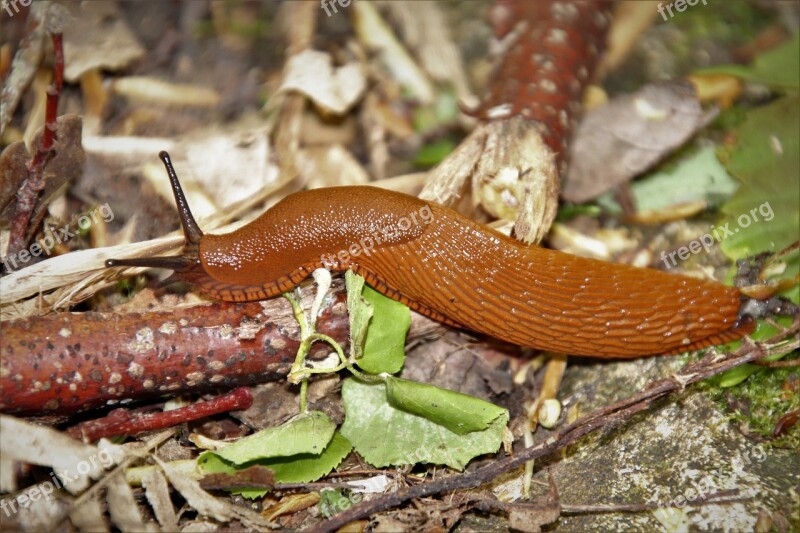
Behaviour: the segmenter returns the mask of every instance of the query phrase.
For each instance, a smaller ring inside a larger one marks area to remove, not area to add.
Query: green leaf
[[[678,204],[699,201],[703,201],[712,206],[718,206],[736,191],[738,184],[720,163],[712,147],[706,147],[698,150],[679,162],[673,169],[666,171],[659,171],[633,183],[631,187],[639,210],[662,210]]]
[[[284,457],[302,454],[321,454],[333,436],[336,426],[325,413],[318,411],[311,411],[300,415],[278,427],[264,429],[252,435],[245,437],[226,447],[215,452],[205,452],[198,459],[198,463],[204,467],[215,456],[229,463],[240,466],[253,461],[269,458]]]
[[[423,417],[412,414],[391,405],[388,401],[385,384],[366,384],[351,378],[344,381],[342,394],[347,415],[341,430],[361,456],[371,464],[377,467],[396,465],[424,463],[443,464],[456,469],[463,469],[470,460],[479,455],[496,452],[502,443],[504,430],[509,418],[508,412],[504,410],[485,431],[476,431],[463,435],[458,435],[445,427]]]
[[[347,297],[347,305],[349,314],[350,328],[350,339],[351,353],[356,360],[360,359],[363,355],[364,344],[370,319],[374,313],[372,307],[362,296],[362,291],[365,282],[364,278],[358,275],[349,269],[345,274]]]
[[[296,418],[276,428],[270,428],[242,439],[231,445],[216,452],[205,452],[196,461],[205,473],[223,473],[234,474],[236,470],[256,464],[273,469],[276,482],[287,483],[314,481],[330,473],[349,453],[352,447],[349,441],[338,432],[334,432],[335,426],[324,413],[313,411]],[[246,489],[238,488],[230,492],[249,498],[262,497],[267,491],[263,489]]]
[[[362,500],[362,496],[356,492],[351,494],[347,491],[338,489],[331,489],[325,488],[320,491],[320,500],[318,504],[318,508],[320,512],[325,518],[329,518],[351,507]]]
[[[284,457],[258,460],[247,465],[257,464],[272,469],[275,481],[279,483],[302,483],[314,481],[323,477],[331,472],[351,452],[352,446],[348,440],[337,431],[322,453],[318,455],[307,453]],[[207,473],[222,473],[233,474],[242,467],[235,466],[225,461],[216,455],[211,454],[206,457],[201,469]],[[229,491],[233,494],[238,494],[250,499],[260,498],[269,491],[261,488],[236,488]]]
[[[766,106],[751,111],[737,133],[738,141],[737,145],[720,156],[730,173],[742,182],[741,187],[723,208],[724,215],[712,232],[722,237],[721,248],[730,259],[738,259],[763,251],[779,251],[798,239],[798,229],[800,225],[800,193],[798,189],[798,174],[800,170],[800,98],[793,96],[780,99]],[[795,270],[784,273],[788,278],[798,275]]]
[[[414,164],[421,167],[433,167],[443,160],[453,151],[456,146],[452,139],[444,138],[427,144],[421,147],[414,158]]]
[[[733,387],[745,381],[748,377],[757,372],[762,371],[767,372],[771,370],[762,366],[747,363],[736,367],[726,371],[719,375],[712,378],[712,382],[716,383],[723,388]],[[772,324],[759,319],[757,323],[756,330],[749,336],[756,342],[765,340],[770,338],[777,334],[781,330]],[[793,351],[790,347],[785,350],[779,351],[763,359],[765,361],[776,361],[781,359]],[[790,317],[783,316],[773,319],[784,328],[790,327],[792,322]],[[735,341],[720,347],[720,351],[731,351],[737,348],[741,345],[741,341]]]
[[[275,481],[283,483],[302,483],[314,481],[326,475],[339,465],[344,458],[350,453],[353,445],[337,430],[321,455],[307,454],[301,454],[289,457],[270,459],[258,463],[273,470],[275,474]]]
[[[800,33],[795,33],[793,38],[783,44],[756,57],[753,64],[748,67],[737,65],[724,65],[701,70],[697,74],[729,74],[750,81],[763,84],[775,89],[784,89],[796,91],[800,88]]]
[[[367,286],[363,290],[363,297],[372,307],[372,317],[369,324],[362,358],[357,361],[359,367],[365,371],[374,374],[399,372],[403,366],[405,358],[405,341],[411,320],[409,308],[403,304],[389,298]]]
[[[431,385],[398,378],[390,377],[385,380],[389,403],[395,407],[402,409],[410,413],[423,417],[447,428],[458,435],[462,435],[472,432],[485,430],[499,417],[506,413],[505,409],[481,399],[453,391],[436,387]]]

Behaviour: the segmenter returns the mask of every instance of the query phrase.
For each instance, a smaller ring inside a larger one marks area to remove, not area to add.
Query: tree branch
[[[288,301],[278,298],[266,302],[241,304],[222,303],[156,312],[122,314],[106,313],[63,313],[3,323],[3,350],[0,356],[0,412],[22,415],[69,414],[123,401],[152,399],[165,396],[223,390],[279,379],[287,374],[299,345],[298,329]],[[317,331],[331,337],[344,346],[348,343],[349,325],[343,290],[339,287],[328,301],[317,321]],[[316,344],[309,357],[327,355],[330,351],[324,345]]]

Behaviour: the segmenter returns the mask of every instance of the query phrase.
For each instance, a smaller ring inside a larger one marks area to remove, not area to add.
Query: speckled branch
[[[289,304],[284,298],[265,302],[242,304],[218,303],[163,312],[119,314],[90,312],[78,314],[64,313],[2,323],[3,338],[0,362],[0,412],[22,415],[69,414],[98,407],[167,396],[221,390],[279,379],[287,374],[299,345],[298,329]],[[331,337],[344,346],[348,343],[349,325],[343,291],[339,287],[328,301],[317,321],[317,330]],[[309,357],[314,358],[331,352],[325,345],[316,344]]]
[[[562,174],[568,141],[581,105],[583,92],[586,86],[592,79],[601,54],[605,47],[606,33],[610,23],[609,11],[613,2],[604,0],[565,1],[498,0],[491,9],[490,17],[497,38],[509,41],[487,94],[477,114],[485,120],[503,119],[521,115],[539,130],[545,143],[555,154]]]

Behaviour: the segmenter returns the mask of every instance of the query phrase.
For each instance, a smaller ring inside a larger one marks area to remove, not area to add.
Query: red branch
[[[157,312],[120,314],[108,313],[62,313],[4,323],[0,370],[0,412],[22,415],[70,414],[125,401],[147,400],[183,394],[202,393],[281,379],[290,369],[300,343],[297,325],[288,302],[282,298],[268,301],[240,304],[221,303]],[[331,337],[344,346],[348,344],[349,326],[343,289],[338,287],[317,319],[317,331]],[[313,358],[331,353],[326,345],[316,344],[309,355]]]
[[[183,423],[201,419],[213,415],[231,411],[248,409],[252,404],[253,398],[249,389],[245,387],[240,387],[228,393],[211,400],[198,402],[194,404],[168,411],[152,412],[146,412],[142,409],[132,411],[122,408],[111,411],[106,417],[81,423],[69,429],[67,433],[74,437],[88,441],[93,442],[105,437],[124,435],[134,435],[145,432],[168,428]]]

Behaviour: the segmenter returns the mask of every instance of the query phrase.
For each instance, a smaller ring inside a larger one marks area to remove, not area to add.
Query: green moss
[[[728,413],[731,423],[735,425],[743,425],[752,433],[766,439],[764,445],[800,450],[800,424],[796,424],[777,438],[773,438],[772,433],[778,419],[789,412],[800,409],[800,395],[796,390],[800,383],[800,371],[796,368],[774,368],[758,367],[750,377],[736,387],[724,388],[719,386],[718,380],[712,379],[698,385],[721,406],[722,411]],[[800,356],[800,351],[796,351],[782,360],[791,360]]]

